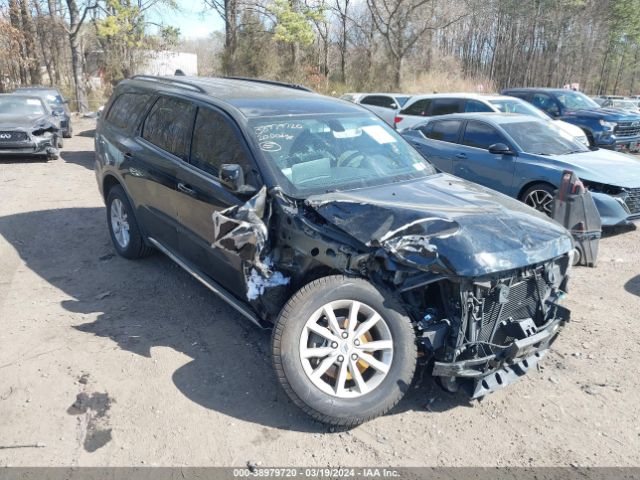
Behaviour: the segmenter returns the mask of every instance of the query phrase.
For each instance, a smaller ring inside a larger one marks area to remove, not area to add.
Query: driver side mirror
[[[237,164],[221,164],[219,175],[220,181],[232,191],[238,193],[253,193],[257,190],[250,185],[245,184],[244,172],[241,166]]]
[[[490,153],[500,155],[515,155],[515,152],[514,152],[506,145],[502,143],[498,143],[491,145],[488,150]]]

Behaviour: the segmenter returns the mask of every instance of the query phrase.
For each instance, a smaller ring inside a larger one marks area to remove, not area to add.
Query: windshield
[[[582,109],[597,109],[601,108],[597,103],[582,93],[580,92],[568,90],[556,93],[556,96],[558,100],[565,108],[573,110]]]
[[[26,88],[24,89],[17,89],[16,92],[21,92],[29,94],[28,92],[32,92],[30,94],[41,96],[45,100],[48,105],[53,106],[62,106],[64,103],[63,99],[60,95],[57,90],[53,90],[33,89]]]
[[[279,178],[281,186],[291,195],[305,195],[377,185],[414,178],[421,178],[435,173],[435,169],[401,137],[384,122],[374,116],[315,115],[313,116],[259,118],[251,120],[250,127],[267,162]]]
[[[44,115],[46,111],[42,101],[37,98],[28,98],[7,96],[7,97],[0,98],[0,115]]]
[[[488,101],[502,113],[510,113],[530,115],[534,116],[542,120],[550,120],[550,117],[542,111],[528,103],[518,99],[497,99]]]
[[[546,122],[534,121],[523,122],[503,123],[501,126],[524,152],[532,154],[545,155],[560,155],[565,154],[586,152],[590,150],[580,143],[559,133],[558,129]]]

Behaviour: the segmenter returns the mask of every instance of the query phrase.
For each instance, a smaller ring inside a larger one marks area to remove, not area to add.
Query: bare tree
[[[80,8],[76,0],[66,0],[68,9],[69,25],[65,28],[68,35],[71,53],[73,77],[77,107],[77,110],[82,113],[88,111],[88,103],[86,87],[83,54],[81,47],[80,32],[89,12],[97,7],[97,4],[85,4]]]
[[[428,30],[441,29],[453,24],[468,14],[463,13],[450,20],[446,21],[439,25],[432,24],[430,18],[425,14],[424,7],[437,0],[366,0],[375,27],[382,37],[391,57],[394,87],[399,87],[401,83],[402,65],[406,56]]]

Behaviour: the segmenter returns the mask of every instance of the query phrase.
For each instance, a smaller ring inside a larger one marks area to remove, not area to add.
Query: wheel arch
[[[518,200],[523,201],[523,197],[525,192],[530,188],[535,185],[545,185],[551,187],[554,191],[558,188],[550,182],[546,180],[542,179],[538,179],[534,180],[528,182],[519,189],[518,196]]]
[[[145,226],[139,219],[136,204],[133,200],[123,181],[114,174],[112,173],[106,173],[103,178],[102,183],[102,190],[103,198],[106,204],[110,192],[115,186],[120,186],[123,190],[131,207],[138,226],[142,234],[145,245],[149,246],[147,238],[148,237]]]
[[[103,199],[106,201],[107,198],[111,189],[116,186],[121,186],[126,194],[126,190],[123,184],[115,175],[111,174],[106,174],[102,181],[102,189]],[[127,195],[128,197],[128,192]]]

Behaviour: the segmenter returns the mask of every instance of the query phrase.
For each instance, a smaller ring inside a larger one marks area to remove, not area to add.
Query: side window
[[[193,136],[190,161],[195,166],[214,175],[218,175],[221,164],[239,164],[247,175],[251,169],[251,164],[238,136],[227,120],[219,112],[206,108],[199,108],[197,114]]]
[[[425,134],[427,137],[432,139],[452,143],[457,143],[460,129],[462,121],[458,120],[443,120],[441,121],[433,122],[431,130]]]
[[[390,97],[384,96],[367,96],[359,103],[369,105],[382,107],[391,109],[396,108],[394,100]]]
[[[506,143],[506,141],[502,135],[493,127],[487,124],[475,121],[469,121],[466,126],[463,138],[462,144],[468,146],[488,150],[490,146],[499,143]]]
[[[476,100],[471,99],[466,101],[465,108],[464,112],[491,112],[493,111],[490,107],[485,104],[481,102]]]
[[[533,105],[542,110],[550,115],[559,115],[559,109],[556,103],[549,95],[541,93],[537,93],[533,95],[531,102]]]
[[[426,116],[432,99],[423,99],[415,102],[404,109],[401,113],[402,114],[418,116]]]
[[[433,116],[450,114],[455,113],[460,113],[462,109],[462,101],[458,99],[439,98],[433,101],[433,105],[430,114]]]
[[[176,156],[185,160],[188,158],[189,141],[195,112],[195,106],[189,102],[173,98],[165,97],[160,97],[151,110],[145,121],[142,136],[151,143],[168,152]]]
[[[116,127],[131,132],[137,128],[146,110],[151,95],[143,93],[123,93],[115,99],[106,117],[106,121]]]

